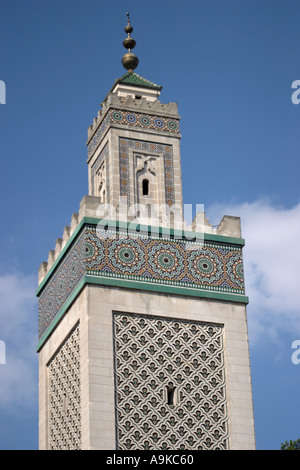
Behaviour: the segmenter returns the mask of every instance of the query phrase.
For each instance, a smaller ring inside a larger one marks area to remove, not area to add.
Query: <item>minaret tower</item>
[[[241,234],[239,217],[224,216],[217,228],[213,228],[203,212],[197,214],[191,226],[187,227],[183,220],[180,151],[180,118],[176,103],[162,103],[159,99],[162,87],[136,73],[139,60],[133,52],[136,42],[131,36],[133,30],[127,13],[126,37],[123,44],[128,51],[121,60],[127,72],[116,80],[88,130],[87,151],[89,195],[83,197],[78,213],[72,215],[71,221],[39,270],[39,340],[37,348],[39,359],[40,448],[44,449],[167,450],[254,449],[255,445],[246,310],[248,299],[245,295],[242,252],[244,241]]]
[[[163,104],[158,100],[162,87],[140,76],[134,71],[140,60],[131,51],[137,43],[131,36],[133,29],[129,22],[129,14],[127,14],[126,37],[122,44],[129,50],[122,58],[122,63],[127,72],[116,81],[109,93],[102,103],[102,107],[88,131],[88,143],[89,195],[101,197],[101,202],[108,205],[110,210],[119,212],[119,207],[123,208],[119,217],[126,220],[138,217],[140,222],[148,223],[148,218],[165,224],[171,212],[176,224],[177,218],[181,221],[182,202],[179,118],[177,103]],[[124,216],[124,203],[129,209]]]

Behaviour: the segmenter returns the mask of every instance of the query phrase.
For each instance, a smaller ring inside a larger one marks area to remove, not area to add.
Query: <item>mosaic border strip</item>
[[[131,112],[120,110],[112,109],[111,122],[120,124],[127,125],[144,129],[151,129],[163,131],[168,133],[172,133],[179,134],[179,119],[173,118],[168,118],[160,116],[149,114],[143,113]]]
[[[87,145],[88,157],[90,157],[96,148],[111,124],[115,124],[124,126],[128,126],[144,130],[150,129],[171,134],[178,135],[180,131],[179,126],[179,119],[174,118],[170,118],[144,113],[130,112],[114,108],[108,110],[108,111],[94,135]]]
[[[55,318],[57,314],[74,290],[85,274],[86,270],[85,251],[86,246],[85,231],[82,231],[78,238],[68,251],[64,258],[50,278],[39,296],[39,305],[38,309],[39,315],[39,339],[43,334]]]
[[[87,274],[123,279],[170,285],[178,287],[183,287],[220,292],[226,292],[241,295],[245,294],[244,285],[242,252],[241,248],[208,243],[198,246],[196,250],[187,249],[184,244],[175,240],[156,239],[139,237],[133,238],[126,238],[120,233],[111,240],[106,231],[93,227],[86,227]]]

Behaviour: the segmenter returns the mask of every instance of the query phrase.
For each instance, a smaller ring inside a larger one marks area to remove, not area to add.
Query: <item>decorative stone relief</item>
[[[49,407],[48,411],[49,429],[49,450],[81,450],[81,402],[80,379],[80,353],[79,324],[71,334],[57,352],[48,365],[48,382],[49,386],[48,393]]]
[[[129,152],[130,149],[136,152],[140,152],[147,154],[147,158],[151,157],[151,152],[155,154],[161,154],[163,159],[164,177],[164,181],[165,203],[170,207],[175,204],[174,176],[173,159],[173,151],[172,146],[163,144],[146,141],[123,138],[119,138],[119,155],[120,177],[120,196],[127,196],[129,205],[136,201],[130,201],[130,175]]]
[[[225,381],[225,370],[223,352],[223,327],[219,325],[174,319],[122,313],[114,313],[115,382],[116,386],[115,396],[116,412],[117,448],[123,450],[147,449],[177,450],[192,449],[199,450],[228,449],[228,432]]]
[[[91,183],[90,194],[93,196],[98,196],[102,197],[102,201],[101,202],[105,203],[110,201],[110,195],[109,172],[109,159],[108,144],[106,144],[95,161],[91,169]],[[105,192],[105,200],[103,200],[103,195],[104,190]]]

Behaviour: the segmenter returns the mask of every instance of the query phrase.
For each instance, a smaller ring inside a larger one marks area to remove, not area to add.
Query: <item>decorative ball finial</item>
[[[133,28],[130,24],[129,13],[129,12],[126,13],[127,17],[127,26],[124,28],[126,33],[130,34],[131,32],[132,34]]]
[[[123,46],[127,49],[128,49],[128,53],[125,54],[122,59],[122,64],[129,72],[133,72],[134,69],[138,66],[139,60],[137,56],[130,51],[135,47],[136,43],[136,42],[132,37],[131,39],[131,34],[133,30],[133,28],[130,24],[129,14],[128,12],[126,13],[127,17],[127,24],[125,28],[124,29],[128,36],[127,36],[123,42]]]

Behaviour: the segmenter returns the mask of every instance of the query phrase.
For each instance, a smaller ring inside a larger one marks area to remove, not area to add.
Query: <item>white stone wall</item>
[[[89,286],[89,340],[90,390],[90,448],[95,449],[115,449],[114,371],[113,366],[113,336],[112,311],[145,314],[174,318],[217,323],[224,325],[224,350],[226,369],[230,442],[230,449],[254,449],[255,445],[250,368],[249,361],[248,341],[245,306],[229,303],[169,295],[133,291],[95,286]]]
[[[224,352],[226,371],[230,442],[230,449],[255,449],[255,443],[252,401],[252,394],[245,306],[227,302],[199,299],[100,286],[86,286],[63,318],[58,328],[55,329],[39,353],[40,367],[40,449],[46,449],[48,440],[47,409],[47,364],[63,342],[76,323],[80,321],[81,387],[82,444],[84,449],[98,449],[111,450],[115,449],[114,365],[113,358],[113,311],[124,312],[216,323],[224,325]]]

